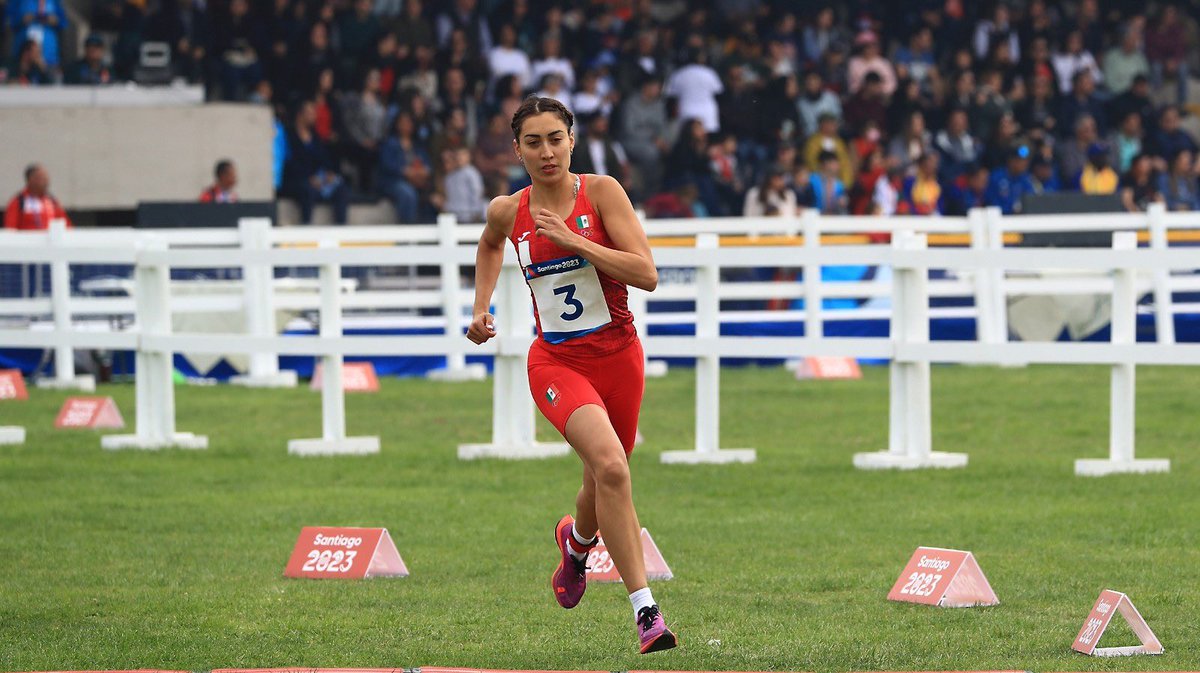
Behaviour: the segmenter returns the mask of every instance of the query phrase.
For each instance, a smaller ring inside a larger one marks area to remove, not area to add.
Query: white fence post
[[[805,338],[811,341],[818,341],[824,337],[823,305],[820,257],[817,253],[821,246],[821,227],[820,212],[815,209],[806,209],[802,216],[805,250],[811,253],[810,262],[804,266],[805,321],[804,319]]]
[[[380,440],[378,436],[346,437],[343,371],[343,351],[340,347],[337,352],[321,356],[322,376],[322,422],[323,434],[321,438],[288,440],[288,454],[306,456],[331,455],[359,455],[380,453]],[[322,341],[342,339],[341,265],[335,262],[321,263],[319,274],[321,307],[320,312],[320,336]],[[337,242],[327,239],[320,242],[320,249],[325,250],[336,248]]]
[[[452,337],[457,337],[464,334],[463,302],[459,269],[459,265],[455,258],[455,253],[457,246],[457,217],[451,213],[443,213],[438,215],[437,224],[439,240],[438,257],[441,261],[440,267],[442,306],[446,334]],[[426,377],[434,380],[455,382],[459,381],[484,380],[487,375],[486,366],[481,363],[467,365],[465,352],[453,352],[446,355],[446,368],[431,370]]]
[[[994,324],[996,311],[993,305],[995,297],[991,282],[992,278],[991,269],[978,268],[973,270],[974,276],[974,300],[976,312],[976,337],[979,342],[988,343],[995,343],[994,336],[996,332]],[[970,233],[970,247],[974,250],[990,250],[990,243],[987,211],[982,208],[973,208],[967,214]]]
[[[662,463],[747,463],[756,461],[756,451],[752,449],[720,449],[719,419],[720,415],[720,358],[714,351],[696,358],[696,390],[695,451],[666,451],[661,454]],[[696,338],[716,341],[719,337],[719,264],[710,255],[698,263],[696,269]],[[702,255],[704,251],[714,251],[720,246],[717,234],[699,234],[696,240],[697,254]]]
[[[931,450],[931,411],[930,364],[928,360],[909,360],[896,355],[891,365],[890,378],[889,449],[885,451],[854,454],[854,465],[861,469],[903,469],[964,467],[967,463],[967,454],[935,452]],[[896,346],[929,343],[928,269],[925,265],[905,260],[902,254],[894,267],[893,304],[891,337]],[[902,230],[893,236],[893,249],[897,251],[924,251],[927,247],[926,235]]]
[[[146,337],[167,337],[172,333],[170,298],[170,268],[162,263],[146,263],[139,259],[135,269],[135,299],[140,336],[135,361],[136,432],[130,435],[110,435],[101,438],[101,448],[112,450],[177,448],[196,449],[207,449],[207,437],[186,433],[176,432],[173,369],[173,352],[169,349],[151,348],[142,341]],[[168,245],[160,239],[147,240],[144,249],[153,252],[165,251]]]
[[[50,263],[52,312],[55,329],[55,375],[53,379],[40,379],[35,382],[39,388],[43,388],[91,392],[95,390],[95,380],[93,375],[75,375],[74,350],[69,340],[72,329],[71,308],[70,264],[65,260],[56,260]],[[61,247],[67,244],[67,225],[65,219],[55,219],[50,221],[48,229],[48,238],[51,247]],[[38,269],[37,278],[41,278],[40,269]]]
[[[1170,283],[1170,269],[1158,268],[1153,271],[1153,286],[1157,343],[1175,344],[1174,313],[1173,296]],[[1166,250],[1169,246],[1165,221],[1166,209],[1163,203],[1151,203],[1148,208],[1150,248],[1157,250]]]
[[[1007,291],[1005,280],[1005,269],[998,267],[983,268],[979,271],[989,276],[987,287],[991,295],[989,305],[992,315],[988,323],[991,331],[986,338],[987,343],[1005,343],[1008,339]],[[985,220],[986,250],[1003,250],[1004,219],[1002,211],[996,207],[987,207],[985,211]]]
[[[497,348],[494,363],[492,442],[485,444],[463,444],[458,447],[458,458],[464,460],[484,458],[527,459],[561,456],[570,453],[571,447],[564,442],[545,443],[536,441],[535,410],[529,387],[527,367],[527,353],[534,327],[528,296],[520,265],[506,263],[502,268],[497,284],[495,302],[496,310]]]
[[[272,338],[277,336],[273,295],[273,266],[260,262],[251,262],[242,267],[244,313],[247,333],[256,337]],[[230,384],[250,387],[283,388],[297,387],[298,379],[296,372],[291,370],[281,371],[278,366],[278,355],[274,353],[256,352],[248,354],[248,374],[232,376]],[[271,220],[267,218],[243,218],[238,221],[240,244],[243,250],[264,252],[271,249],[272,243],[270,238]]]
[[[1117,473],[1169,472],[1169,459],[1150,459],[1136,460],[1135,454],[1135,366],[1131,361],[1112,365],[1110,401],[1110,459],[1080,459],[1075,462],[1075,474],[1082,476],[1100,476]],[[1132,267],[1117,268],[1113,274],[1112,316],[1111,321],[1111,343],[1125,345],[1136,344],[1136,307],[1137,301],[1136,272]],[[1137,251],[1137,238],[1135,232],[1114,232],[1113,250]]]

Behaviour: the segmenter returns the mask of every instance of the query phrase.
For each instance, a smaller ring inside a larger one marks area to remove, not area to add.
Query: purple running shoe
[[[572,534],[574,519],[569,515],[565,515],[556,525],[554,535],[556,543],[560,549],[561,559],[552,576],[552,585],[556,599],[561,606],[568,609],[575,607],[581,599],[586,589],[586,565],[584,560],[576,560],[570,553],[568,546],[568,540]]]
[[[638,614],[637,620],[637,629],[640,641],[640,652],[644,654],[673,648],[677,646],[677,638],[673,632],[668,629],[658,606],[653,605],[641,609]]]

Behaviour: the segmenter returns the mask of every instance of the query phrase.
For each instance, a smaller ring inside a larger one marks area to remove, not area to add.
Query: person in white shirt
[[[556,73],[562,76],[565,87],[569,90],[574,90],[576,85],[574,68],[570,61],[561,55],[561,41],[557,36],[547,35],[542,42],[542,57],[532,62],[532,82],[539,82],[547,74]]]
[[[1082,70],[1091,74],[1094,84],[1099,85],[1103,83],[1103,75],[1093,55],[1084,48],[1083,33],[1078,30],[1072,30],[1065,39],[1065,49],[1053,55],[1052,64],[1056,74],[1061,94],[1065,96],[1073,92],[1073,80],[1076,73]]]
[[[520,83],[522,89],[528,89],[532,82],[531,64],[527,54],[516,47],[517,32],[511,24],[505,24],[500,28],[499,35],[500,44],[488,51],[488,62],[491,74],[490,82],[493,87],[495,82],[505,75],[514,75]]]
[[[751,188],[746,194],[743,210],[743,216],[748,217],[777,216],[791,217],[795,215],[797,204],[795,191],[789,188],[786,182],[784,172],[777,168],[771,168],[763,178],[762,184]]]
[[[720,131],[719,112],[716,96],[724,91],[724,86],[716,72],[704,63],[705,57],[703,50],[694,48],[690,53],[689,64],[672,73],[666,83],[665,96],[678,98],[679,104],[678,117],[682,119],[699,119],[708,133]]]

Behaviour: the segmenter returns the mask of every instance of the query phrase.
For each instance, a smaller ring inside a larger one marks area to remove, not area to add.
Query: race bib
[[[596,268],[580,255],[525,266],[526,278],[534,295],[544,339],[550,343],[559,343],[595,331],[612,321]]]

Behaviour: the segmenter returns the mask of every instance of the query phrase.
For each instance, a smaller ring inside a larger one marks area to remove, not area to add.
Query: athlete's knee
[[[622,451],[609,458],[606,458],[598,464],[592,466],[597,488],[613,490],[627,488],[630,482],[630,473],[628,463]]]

